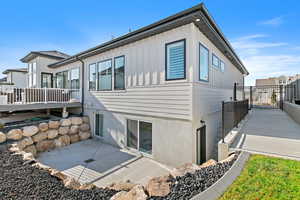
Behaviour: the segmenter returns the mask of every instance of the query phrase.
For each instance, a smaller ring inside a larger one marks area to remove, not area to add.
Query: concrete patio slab
[[[293,120],[284,112],[280,110],[276,109],[254,109],[252,114],[249,120],[241,130],[238,136],[234,142],[231,146],[232,149],[238,149],[254,153],[260,153],[262,154],[276,156],[300,160],[300,125]]]
[[[157,176],[164,175],[169,173],[170,168],[144,156],[120,149],[108,144],[103,143],[99,140],[93,139],[76,143],[66,147],[48,152],[41,153],[38,159],[40,162],[49,166],[57,169],[83,183],[93,183],[100,187],[106,186],[114,182],[126,181],[129,180],[134,183],[145,184],[151,178]],[[87,159],[93,159],[92,162],[86,163]]]

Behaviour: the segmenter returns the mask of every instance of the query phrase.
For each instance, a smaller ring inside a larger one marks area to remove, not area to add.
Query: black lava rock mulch
[[[206,167],[196,171],[194,174],[188,173],[184,176],[171,179],[171,192],[165,197],[151,197],[147,200],[187,200],[202,192],[208,188],[221,178],[230,168],[238,157],[239,153],[237,153],[232,161],[223,163],[218,163],[217,165]]]
[[[0,151],[0,200],[27,200],[31,199],[38,200],[79,200],[83,199],[94,200],[107,200],[111,198],[117,191],[106,189],[100,189],[98,188],[90,190],[75,190],[66,188],[60,180],[55,177],[51,176],[47,171],[39,169],[35,167],[31,166],[31,164],[23,161],[22,156],[18,155],[13,155],[8,151]]]

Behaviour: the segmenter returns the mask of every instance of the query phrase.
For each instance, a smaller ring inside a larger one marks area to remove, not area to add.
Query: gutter
[[[81,59],[77,56],[76,55],[75,59],[81,62],[82,65],[81,69],[82,67],[82,74],[81,78],[82,76],[81,80],[82,78],[81,83],[82,83],[81,86],[81,114],[79,115],[83,116],[84,114],[84,79],[85,75],[84,64],[83,60]]]

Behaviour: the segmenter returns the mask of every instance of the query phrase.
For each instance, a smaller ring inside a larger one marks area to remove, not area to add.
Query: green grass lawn
[[[252,155],[250,158],[241,174],[235,181],[228,189],[219,200],[300,200],[300,162],[296,161],[282,159],[278,158],[270,157],[259,155]]]

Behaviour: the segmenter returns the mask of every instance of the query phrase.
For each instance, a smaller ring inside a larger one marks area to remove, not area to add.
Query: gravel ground
[[[171,179],[171,191],[169,195],[165,197],[151,197],[147,199],[150,200],[185,200],[189,199],[205,190],[212,185],[224,175],[230,168],[238,157],[238,154],[236,154],[233,160],[229,162],[223,163],[219,163],[215,166],[211,166],[197,170],[195,174],[192,174],[188,173],[184,176]]]
[[[106,200],[113,196],[117,192],[113,190],[104,189],[80,190],[82,191],[65,188],[63,183],[55,177],[51,176],[47,171],[38,169],[38,168],[31,166],[31,164],[24,162],[20,155],[13,155],[7,151],[0,151],[0,200],[25,200],[29,199],[40,200],[57,200],[61,199],[66,200],[74,200],[89,199]]]

